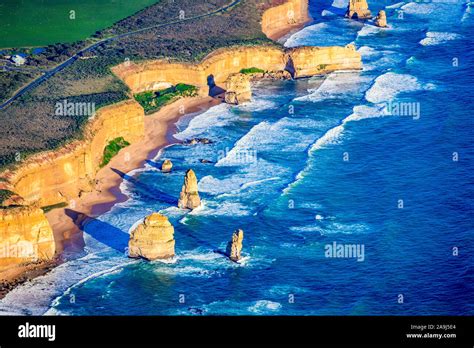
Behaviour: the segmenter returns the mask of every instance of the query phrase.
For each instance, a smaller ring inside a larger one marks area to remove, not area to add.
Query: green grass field
[[[159,2],[158,0],[37,0],[0,0],[0,48],[45,46],[56,43],[68,43],[87,38],[97,31],[110,26],[117,21],[127,17],[150,5]],[[75,19],[70,19],[71,11],[75,11]]]

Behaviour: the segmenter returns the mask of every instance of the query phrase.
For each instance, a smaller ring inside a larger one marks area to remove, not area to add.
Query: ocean
[[[259,81],[253,88],[253,102],[238,106],[220,104],[195,117],[183,117],[178,123],[177,140],[208,137],[213,143],[190,146],[177,143],[164,149],[144,168],[128,173],[120,189],[131,198],[85,226],[85,249],[80,256],[71,251],[66,262],[54,270],[15,289],[0,301],[0,313],[83,315],[474,315],[474,236],[473,219],[474,175],[473,120],[474,98],[473,3],[452,0],[434,1],[369,3],[374,16],[381,8],[386,10],[389,28],[377,28],[371,24],[343,19],[346,1],[310,1],[314,23],[289,37],[285,46],[354,44],[363,57],[364,70],[339,72],[295,81]],[[152,211],[167,215],[175,228],[176,259],[166,262],[127,259],[125,251],[131,229]],[[176,207],[185,171],[191,167],[197,174],[203,206],[189,213]],[[243,261],[235,264],[221,255],[234,230],[244,229]],[[159,168],[163,159],[170,159],[174,165],[172,173],[161,173]],[[355,248],[356,254],[330,252],[338,246]],[[203,158],[213,163],[200,163]]]

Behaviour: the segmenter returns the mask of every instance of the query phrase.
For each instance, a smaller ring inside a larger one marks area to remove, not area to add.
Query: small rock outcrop
[[[241,259],[241,255],[242,245],[244,235],[243,230],[239,229],[234,232],[232,236],[232,240],[227,244],[226,253],[226,254],[229,258],[231,260],[235,262],[239,261]]]
[[[285,70],[279,70],[277,71],[272,71],[266,72],[262,74],[262,78],[267,78],[275,80],[291,80],[292,78],[291,73]]]
[[[384,10],[380,10],[378,13],[377,17],[375,19],[375,25],[379,27],[387,27],[387,21],[386,14]]]
[[[347,11],[345,16],[352,19],[364,19],[371,18],[371,13],[368,7],[368,4],[366,0],[349,0],[349,3]]]
[[[212,144],[213,142],[213,141],[207,138],[191,138],[193,139],[188,139],[184,141],[184,144],[187,145],[207,144]]]
[[[129,247],[128,251],[129,257],[136,258],[143,258],[148,260],[165,259],[173,257],[175,254],[174,228],[168,220],[168,218],[158,213],[154,213],[145,218],[143,222],[130,234]]]
[[[166,159],[163,163],[161,169],[162,172],[166,173],[170,172],[173,166],[173,163],[168,159]]]
[[[225,97],[225,103],[237,105],[251,100],[251,76],[247,74],[238,73],[236,74],[231,74],[227,79],[225,84],[226,88]]]
[[[197,178],[193,170],[189,169],[186,173],[180,196],[178,203],[178,208],[189,209],[194,209],[200,206],[201,204],[200,198],[198,192],[198,187]]]

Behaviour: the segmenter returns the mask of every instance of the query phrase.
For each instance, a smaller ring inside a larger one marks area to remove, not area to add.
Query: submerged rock
[[[210,144],[214,142],[213,141],[207,138],[193,138],[191,139],[185,140],[184,143],[186,145],[206,144]]]
[[[349,0],[349,3],[347,11],[345,16],[352,19],[366,19],[371,17],[371,13],[368,7],[368,4],[366,0]]]
[[[178,207],[181,208],[194,209],[200,206],[201,204],[200,198],[198,193],[198,189],[197,178],[193,170],[189,169],[186,173],[180,196],[178,203]]]
[[[145,218],[143,222],[130,234],[129,247],[129,257],[136,258],[144,258],[148,260],[163,259],[172,258],[175,254],[174,228],[168,220],[168,218],[158,213],[154,213]]]
[[[213,163],[211,160],[203,159],[199,159],[199,162],[202,163],[206,164]]]
[[[375,19],[375,25],[379,27],[387,27],[387,21],[386,14],[384,10],[380,10],[376,18]]]
[[[164,161],[161,168],[161,171],[166,173],[171,171],[171,170],[173,166],[172,162],[168,159]]]
[[[232,236],[232,240],[227,244],[226,253],[226,254],[232,261],[236,262],[240,260],[241,259],[241,255],[242,245],[244,235],[243,230],[239,229],[234,232]]]

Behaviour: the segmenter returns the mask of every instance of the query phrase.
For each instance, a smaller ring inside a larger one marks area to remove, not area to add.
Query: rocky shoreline
[[[188,100],[179,100],[167,106],[154,115],[144,118],[144,125],[137,128],[146,130],[145,136],[138,136],[126,150],[121,152],[106,166],[100,170],[91,178],[89,174],[79,176],[73,172],[77,165],[72,166],[66,162],[60,165],[71,178],[83,178],[84,184],[91,185],[92,189],[85,192],[82,188],[83,184],[75,186],[66,181],[64,186],[68,189],[72,188],[77,191],[68,195],[74,198],[74,217],[69,213],[71,209],[57,208],[46,214],[48,220],[53,230],[58,251],[61,251],[61,244],[76,234],[81,232],[81,224],[89,218],[101,215],[117,203],[128,199],[120,191],[119,187],[123,177],[116,172],[125,173],[143,166],[146,159],[154,158],[160,149],[174,142],[172,138],[176,121],[185,114],[206,110],[220,102],[206,97],[201,92],[201,96]],[[229,103],[236,104],[251,100],[251,82],[262,78],[285,79],[311,76],[338,69],[360,69],[361,65],[360,56],[352,45],[345,47],[305,47],[286,51],[278,48],[263,47],[263,53],[269,68],[265,72],[247,75],[240,73],[230,75],[228,98],[224,97]],[[26,269],[4,281],[1,291],[5,294],[16,286],[35,277],[46,273],[57,265],[57,259],[32,265],[30,269]],[[209,56],[210,64],[222,64],[220,56],[227,60],[227,55],[236,62],[234,53],[242,54],[241,66],[245,68],[254,68],[253,60],[260,58],[254,54],[261,48],[237,48],[227,52],[222,50]],[[124,70],[119,67],[114,71],[134,92],[143,87],[133,85],[135,71],[128,67]],[[40,195],[40,199],[48,203],[56,204],[57,199],[53,195],[45,197]],[[198,85],[206,82],[206,67],[197,78]],[[227,80],[228,71],[221,71],[217,80]],[[102,121],[93,126],[94,130],[107,129]],[[61,158],[67,158],[70,147],[60,150]],[[315,59],[324,62],[329,57],[334,60],[329,64],[315,64]],[[37,191],[26,196],[30,200],[39,198]],[[196,69],[188,65],[182,65],[178,78],[184,79],[182,67]],[[175,68],[176,64],[168,63],[157,67]],[[127,108],[134,107],[130,101],[123,103]],[[204,140],[191,140],[191,144],[204,142]],[[97,153],[101,153],[100,148],[105,140],[101,140]],[[295,23],[287,22],[288,27],[293,27]],[[232,76],[239,82],[233,85]],[[122,125],[127,127],[129,121],[125,120]],[[306,1],[288,1],[293,4]],[[95,144],[95,138],[90,138],[91,144]],[[65,193],[57,191],[61,198]],[[0,278],[4,278],[4,272],[0,272]],[[25,186],[26,193],[29,188],[29,184]],[[112,119],[114,114],[106,114]],[[55,162],[47,160],[48,165]],[[270,51],[274,55],[266,56]],[[196,205],[191,200],[190,206]],[[34,180],[36,176],[28,175]],[[47,173],[49,168],[43,168]],[[290,60],[292,66],[287,65]],[[92,168],[91,174],[96,169]],[[22,270],[20,265],[17,270]],[[102,139],[108,139],[105,135]]]

